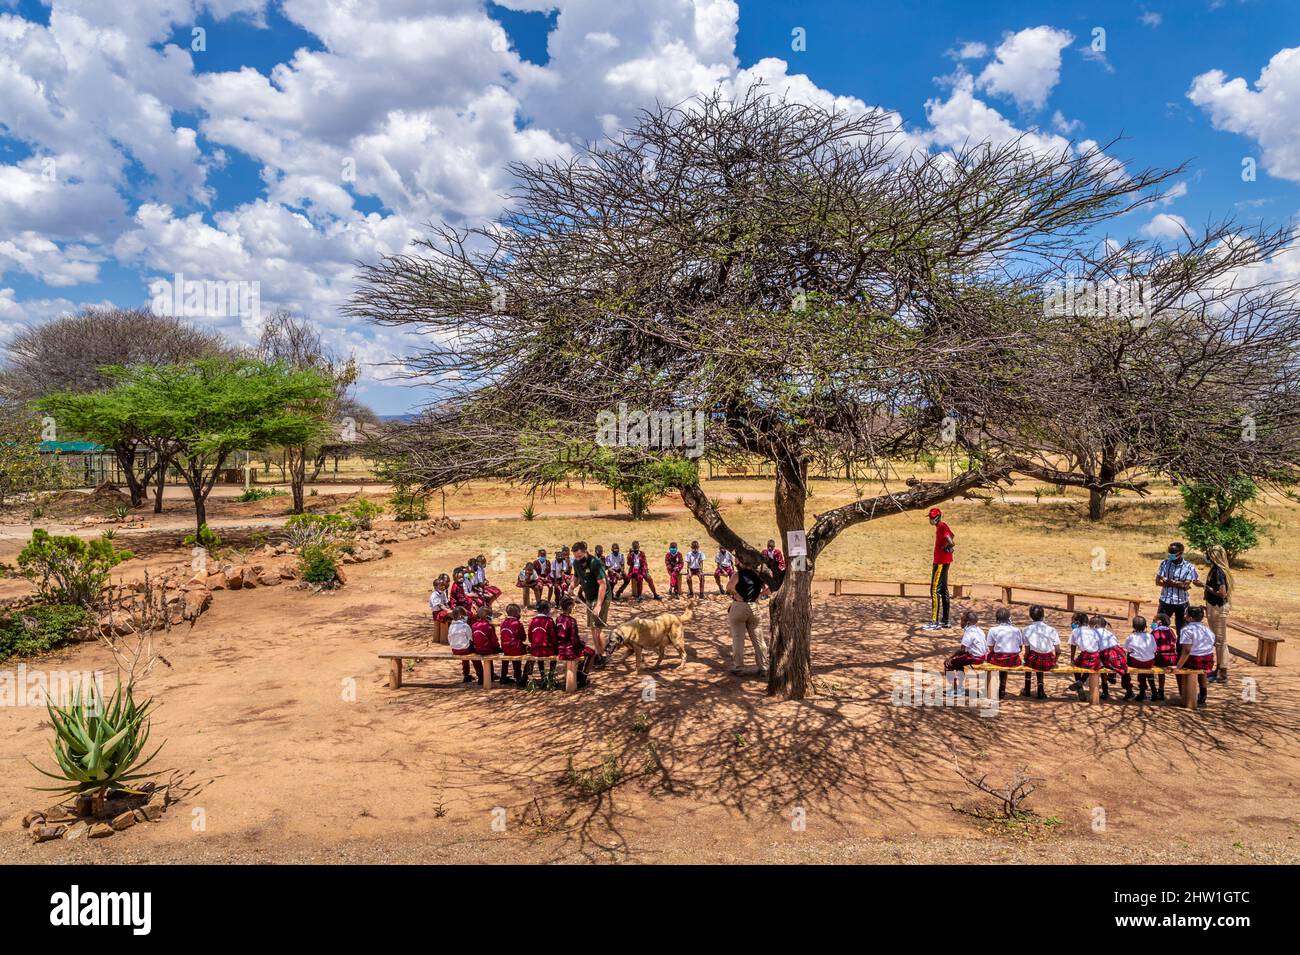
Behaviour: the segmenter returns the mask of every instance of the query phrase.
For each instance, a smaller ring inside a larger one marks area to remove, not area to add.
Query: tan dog
[[[658,655],[655,664],[656,669],[663,661],[666,649],[671,645],[677,649],[679,667],[685,660],[684,624],[694,618],[694,605],[679,613],[666,613],[646,618],[635,618],[620,625],[613,630],[614,646],[610,654],[625,644],[635,656],[636,669],[639,673],[644,664],[644,652],[656,651]],[[629,665],[633,657],[629,654]]]

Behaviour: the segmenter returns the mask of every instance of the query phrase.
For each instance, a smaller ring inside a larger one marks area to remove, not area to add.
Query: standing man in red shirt
[[[942,519],[941,509],[933,506],[928,513],[929,521],[936,529],[930,590],[932,609],[932,620],[922,628],[929,630],[944,629],[949,628],[949,600],[948,577],[949,568],[953,560],[954,535],[951,529]]]

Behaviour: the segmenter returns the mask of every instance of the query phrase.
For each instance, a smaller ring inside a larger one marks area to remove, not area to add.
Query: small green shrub
[[[110,535],[104,535],[90,542],[74,536],[53,536],[41,529],[35,529],[30,541],[18,556],[18,565],[23,575],[35,585],[40,596],[47,603],[75,604],[90,609],[99,603],[102,590],[113,567],[134,556],[130,551],[115,548]]]
[[[95,617],[84,608],[73,604],[44,604],[0,616],[0,662],[11,656],[27,656],[47,652],[69,642],[80,631],[94,624]]]
[[[201,546],[211,552],[215,552],[221,543],[220,537],[204,523],[200,528],[197,534],[186,535],[183,539],[183,544],[187,547]]]
[[[337,581],[337,562],[333,548],[324,543],[318,542],[305,545],[299,552],[299,569],[303,580],[308,583],[321,584],[329,584]]]
[[[285,492],[277,488],[270,488],[248,487],[236,500],[237,502],[244,503],[254,502],[278,496],[286,496]]]
[[[382,514],[384,510],[382,506],[375,502],[364,499],[361,499],[352,504],[346,513],[354,526],[361,530],[370,530],[374,520]]]
[[[399,484],[392,493],[388,503],[395,520],[404,522],[411,521],[421,521],[427,519],[427,503],[423,495],[412,489],[407,485]]]
[[[287,542],[297,549],[329,542],[337,542],[348,538],[352,531],[352,523],[347,516],[340,514],[315,514],[306,513],[293,515],[285,521],[284,536]]]

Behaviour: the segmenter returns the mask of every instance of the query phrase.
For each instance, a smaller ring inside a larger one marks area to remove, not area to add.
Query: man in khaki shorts
[[[757,668],[755,676],[766,677],[768,661],[768,648],[764,633],[765,625],[760,622],[760,609],[757,602],[763,589],[763,581],[745,559],[736,554],[735,559],[738,571],[728,578],[727,592],[733,600],[728,610],[728,625],[732,640],[732,674],[740,674],[743,670],[746,637],[754,650]]]
[[[603,666],[605,661],[603,636],[602,632],[607,626],[610,596],[605,568],[602,560],[589,554],[585,540],[574,543],[571,549],[573,564],[573,582],[587,610],[586,622],[591,634],[593,646],[596,652],[595,666]]]

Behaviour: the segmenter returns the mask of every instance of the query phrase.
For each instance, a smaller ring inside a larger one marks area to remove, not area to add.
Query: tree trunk
[[[130,497],[132,507],[137,507],[143,504],[147,498],[148,488],[148,482],[142,483],[136,475],[134,465],[137,454],[137,450],[133,443],[114,446],[114,453],[122,472]]]
[[[196,541],[206,523],[206,505],[205,496],[200,489],[191,488],[194,501],[196,525]]]
[[[795,569],[796,558],[787,557],[787,571],[780,587],[773,595],[769,612],[770,629],[768,683],[768,694],[788,699],[804,699],[812,690],[810,633],[813,568],[812,559],[804,559],[804,569]],[[781,541],[788,541],[787,531],[804,529],[806,490],[806,463],[785,459],[777,464],[774,502]]]
[[[1100,521],[1104,518],[1107,502],[1111,492],[1107,486],[1116,479],[1116,468],[1108,462],[1104,462],[1099,470],[1099,486],[1089,487],[1089,519],[1094,522]]]
[[[306,452],[306,448],[293,448],[288,450],[287,456],[292,497],[292,513],[299,514],[304,513],[304,495]]]
[[[166,471],[171,459],[160,454],[156,468],[155,475],[154,508],[154,513],[160,515],[163,511],[163,506],[166,482]]]

